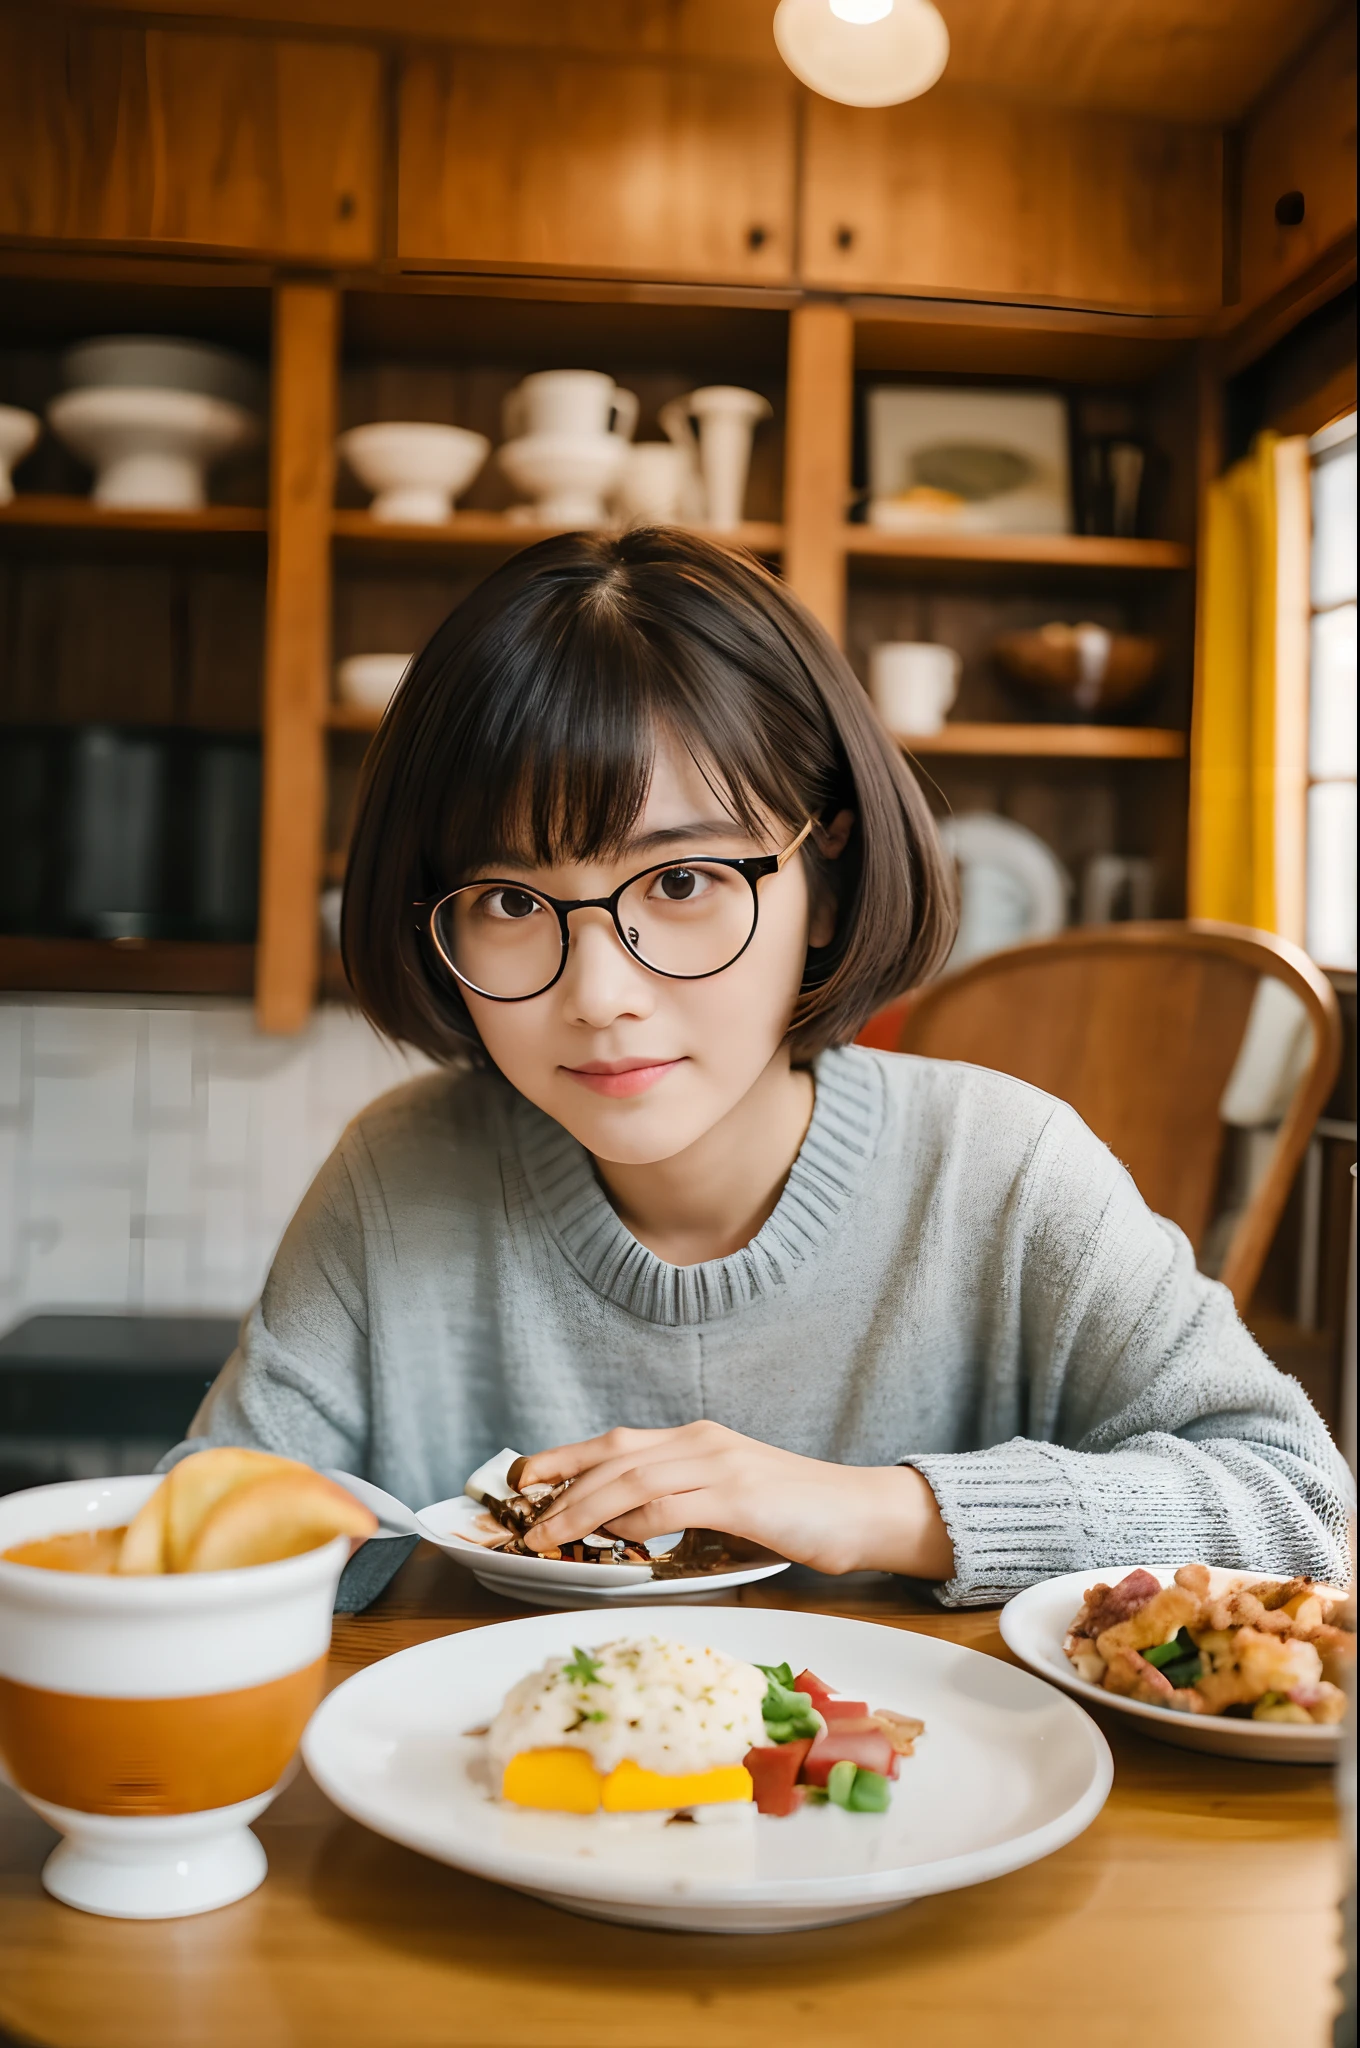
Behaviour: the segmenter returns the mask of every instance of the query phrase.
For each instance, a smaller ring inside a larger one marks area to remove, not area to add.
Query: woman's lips
[[[613,1098],[623,1098],[641,1094],[681,1064],[680,1060],[653,1061],[645,1060],[598,1061],[586,1063],[578,1067],[563,1067],[564,1072],[597,1094]]]

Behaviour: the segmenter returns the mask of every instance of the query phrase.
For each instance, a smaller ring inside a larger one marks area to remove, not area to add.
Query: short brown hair
[[[838,649],[804,607],[757,563],[676,529],[637,529],[618,537],[571,533],[525,549],[489,576],[453,611],[412,664],[367,755],[343,894],[342,941],[346,971],[361,1008],[382,1032],[441,1059],[480,1042],[460,993],[423,950],[414,908],[501,858],[536,864],[610,857],[623,845],[646,799],[658,733],[674,734],[748,830],[772,816],[794,833],[806,820],[852,811],[856,823],[841,858],[827,862],[808,844],[802,856],[833,893],[838,910],[832,944],[812,951],[788,1037],[798,1060],[851,1039],[874,1010],[939,967],[956,924],[953,881],[921,790]]]

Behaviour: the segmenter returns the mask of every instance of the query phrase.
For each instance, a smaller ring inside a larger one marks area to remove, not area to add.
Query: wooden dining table
[[[263,1887],[232,1907],[179,1921],[135,1922],[93,1917],[56,1903],[39,1884],[53,1833],[10,1792],[0,1794],[0,2041],[68,2048],[521,2048],[804,2048],[1068,2048],[1321,2048],[1329,2039],[1338,1959],[1340,1861],[1330,1771],[1225,1760],[1147,1739],[1111,1713],[1101,1717],[1115,1757],[1114,1790],[1085,1834],[1041,1862],[1007,1876],[846,1925],[788,1935],[667,1934],[585,1919],[420,1857],[341,1815],[301,1769],[257,1826],[270,1862]],[[331,1683],[410,1645],[528,1611],[487,1592],[440,1551],[421,1545],[373,1608],[334,1624]],[[739,1604],[827,1612],[935,1635],[1009,1661],[995,1610],[943,1612],[924,1589],[883,1575],[836,1581],[797,1569],[725,1596]]]

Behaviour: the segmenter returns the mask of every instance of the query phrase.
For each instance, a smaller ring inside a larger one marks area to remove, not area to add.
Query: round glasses
[[[569,914],[586,908],[606,910],[625,949],[646,968],[672,979],[706,979],[732,965],[748,947],[758,924],[760,879],[780,871],[812,830],[811,819],[782,853],[757,857],[671,860],[627,878],[610,896],[597,899],[558,899],[513,880],[488,878],[469,883],[419,908],[422,925],[444,967],[465,987],[488,999],[505,1002],[527,1000],[552,988],[564,970],[570,944]]]

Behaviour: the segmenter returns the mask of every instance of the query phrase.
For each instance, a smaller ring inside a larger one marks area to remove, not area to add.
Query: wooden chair
[[[985,957],[915,993],[898,1013],[897,1050],[976,1064],[1014,1075],[1068,1102],[1126,1165],[1151,1208],[1179,1223],[1198,1252],[1213,1215],[1226,1133],[1218,1108],[1238,1055],[1260,977],[1282,981],[1304,1006],[1312,1032],[1312,1052],[1280,1125],[1270,1161],[1231,1234],[1219,1274],[1242,1309],[1253,1290],[1309,1139],[1334,1083],[1342,1053],[1339,1010],[1331,985],[1298,946],[1261,932],[1218,922],[1134,923],[1074,931]],[[864,1042],[881,1043],[887,1011],[865,1029]]]

